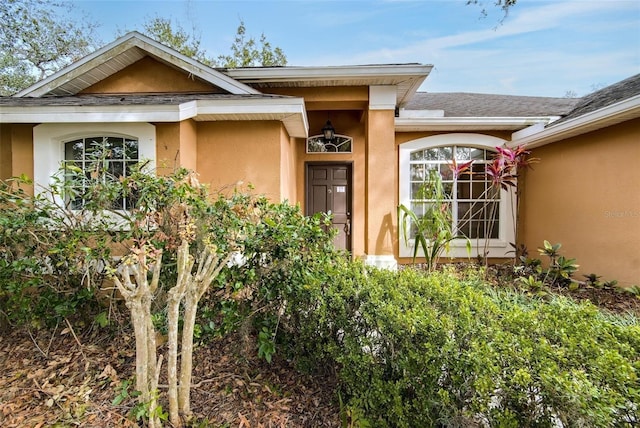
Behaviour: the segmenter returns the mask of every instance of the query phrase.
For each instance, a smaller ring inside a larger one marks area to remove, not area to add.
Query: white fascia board
[[[41,96],[43,91],[43,87],[49,88],[51,83],[53,83],[60,79],[64,79],[65,76],[71,74],[75,75],[77,74],[76,70],[85,70],[87,65],[93,63],[97,58],[106,54],[120,45],[126,43],[137,34],[133,32],[125,35],[108,44],[75,62],[69,66],[62,69],[42,80],[32,85],[13,95],[15,97],[22,97],[26,96],[37,97]]]
[[[159,106],[61,106],[23,107],[0,107],[0,123],[51,123],[116,122],[171,122],[180,120],[178,106]]]
[[[395,121],[395,132],[437,131],[444,130],[475,129],[482,130],[518,130],[539,123],[548,123],[551,117],[412,117],[408,118],[404,117],[398,117]]]
[[[110,43],[46,78],[23,90],[14,95],[14,97],[39,97],[44,95],[62,84],[79,77],[86,72],[97,67],[101,64],[129,49],[137,47],[156,57],[168,62],[175,66],[233,94],[261,94],[257,90],[198,62],[135,31],[127,34]]]
[[[229,69],[224,72],[235,79],[244,80],[251,82],[271,82],[286,81],[309,80],[336,80],[373,77],[390,76],[424,75],[425,78],[433,67],[432,65],[410,64],[403,65],[379,65],[345,66],[277,67],[252,68]]]
[[[177,122],[189,119],[196,119],[200,115],[214,115],[225,121],[225,116],[232,117],[240,114],[250,118],[250,120],[281,120],[292,137],[306,138],[308,134],[308,121],[303,98],[287,98],[289,99],[237,100],[198,100],[187,102],[177,105],[161,105],[93,106],[46,106],[34,107],[0,106],[0,123],[66,123],[123,122],[127,123],[136,122]]]
[[[508,146],[523,146],[527,148],[534,148],[565,139],[573,137],[627,120],[640,117],[640,94],[625,100],[561,123],[557,125],[552,125],[537,132],[520,134],[514,133],[512,140]]]
[[[286,99],[272,99],[250,100],[196,100],[198,114],[230,114],[245,113],[249,114],[253,113],[258,114],[262,113],[281,114],[293,114],[305,112],[304,101],[302,98],[290,98]]]

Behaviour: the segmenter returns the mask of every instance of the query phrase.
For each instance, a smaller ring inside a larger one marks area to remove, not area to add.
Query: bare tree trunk
[[[193,345],[193,336],[199,300],[209,287],[214,278],[218,275],[223,266],[227,264],[233,255],[230,253],[221,261],[215,249],[206,247],[198,261],[198,271],[195,277],[188,286],[185,296],[182,339],[181,346],[181,360],[179,394],[179,404],[181,413],[187,416],[191,414],[190,405],[190,392],[192,375]]]
[[[168,379],[169,419],[172,425],[176,427],[181,426],[181,421],[179,412],[178,389],[177,359],[178,351],[178,328],[180,304],[184,297],[186,288],[191,279],[191,270],[194,263],[193,257],[189,255],[189,241],[183,240],[178,252],[178,260],[177,264],[178,276],[176,285],[168,291],[168,297],[167,305],[168,319]]]
[[[161,254],[159,254],[152,268],[153,277],[150,284],[147,278],[149,267],[147,263],[147,255],[144,248],[136,251],[137,257],[132,257],[124,262],[123,270],[120,274],[122,282],[118,277],[114,277],[114,282],[125,299],[126,305],[130,308],[136,343],[136,389],[141,392],[137,402],[149,405],[149,427],[153,428],[161,426],[156,413],[157,406],[156,399],[158,380],[162,358],[157,359],[155,333],[151,318],[151,303],[158,284],[161,265]],[[132,275],[135,280],[135,285],[131,280]]]

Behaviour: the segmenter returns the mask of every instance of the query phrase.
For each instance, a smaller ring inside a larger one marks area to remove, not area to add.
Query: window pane
[[[411,167],[411,180],[414,181],[421,181],[425,180],[426,177],[425,172],[425,165],[423,164],[412,164]]]
[[[456,147],[456,160],[470,160],[471,158],[470,154],[471,152],[471,148],[467,147]]]
[[[480,182],[474,182],[471,184],[472,188],[472,196],[470,196],[474,199],[483,199],[489,196],[485,193],[485,183],[486,182],[482,181]]]
[[[470,182],[462,181],[458,181],[457,186],[457,195],[458,199],[469,199],[471,198],[471,194],[470,189],[471,184]]]
[[[126,139],[124,140],[125,152],[125,158],[129,159],[138,160],[139,160],[138,141],[136,140]]]
[[[412,152],[410,155],[410,159],[411,161],[422,160],[424,159],[424,152],[423,150],[419,150],[419,151]]]
[[[453,172],[450,167],[448,163],[443,163],[442,165],[441,163],[439,168],[441,176],[443,180],[452,180],[453,178]]]
[[[485,153],[486,151],[481,149],[471,148],[470,151],[470,159],[475,160],[485,160]]]
[[[83,159],[84,144],[82,140],[76,140],[65,143],[65,160],[79,160]]]
[[[123,139],[119,138],[109,137],[108,142],[108,148],[109,150],[107,154],[108,158],[121,160],[124,159],[124,150]]]

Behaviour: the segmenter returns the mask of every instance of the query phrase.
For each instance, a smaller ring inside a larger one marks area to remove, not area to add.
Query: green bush
[[[0,182],[0,322],[8,322],[14,325],[28,325],[35,327],[56,325],[66,318],[91,320],[100,309],[94,293],[102,275],[95,271],[89,272],[81,267],[87,260],[99,260],[102,252],[108,252],[103,240],[99,239],[82,228],[69,223],[57,222],[58,209],[46,199],[29,195],[21,189],[21,185],[30,183],[24,178]],[[63,227],[50,227],[54,223]]]
[[[300,359],[318,364],[331,360],[338,370],[344,401],[353,414],[360,412],[373,426],[390,427],[490,425],[495,426],[577,426],[630,426],[638,422],[637,405],[640,401],[640,326],[635,322],[613,322],[590,304],[577,304],[563,298],[555,298],[550,301],[530,300],[512,292],[497,292],[483,285],[479,276],[471,274],[462,279],[448,272],[428,275],[409,269],[396,273],[367,269],[355,263],[336,267],[326,278],[331,279],[309,292],[306,299],[294,303],[305,314],[304,322],[295,338]]]

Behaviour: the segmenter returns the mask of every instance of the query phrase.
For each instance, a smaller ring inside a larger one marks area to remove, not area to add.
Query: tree
[[[86,20],[78,22],[65,15],[62,6],[56,3],[47,3],[42,0],[6,0],[0,3],[0,75],[0,95],[10,95],[47,76],[77,60],[93,50],[95,24]]]
[[[169,19],[157,16],[145,22],[143,26],[143,32],[147,35],[159,42],[176,50],[181,53],[206,65],[211,66],[215,66],[215,60],[209,57],[205,51],[201,49],[201,39],[195,30],[189,35],[179,23],[174,23]]]
[[[258,43],[254,37],[246,38],[246,28],[244,22],[240,21],[234,41],[230,48],[231,53],[227,55],[220,55],[215,59],[209,56],[201,47],[201,38],[194,29],[190,35],[180,24],[172,23],[170,19],[159,17],[155,17],[144,24],[143,32],[150,37],[206,65],[230,68],[258,66],[283,66],[287,64],[287,59],[282,49],[278,47],[273,48],[263,33]]]
[[[500,8],[504,13],[505,18],[512,7],[516,5],[517,0],[493,0],[493,5]],[[484,17],[488,14],[485,4],[484,0],[467,0],[467,5],[477,5],[481,8],[481,12]]]
[[[220,55],[218,58],[218,64],[223,67],[231,68],[261,66],[283,66],[287,64],[287,60],[285,55],[281,48],[277,47],[273,49],[263,33],[260,39],[260,45],[258,45],[253,37],[245,40],[246,28],[243,21],[241,19],[234,42],[231,46],[231,55]]]

